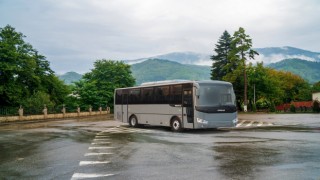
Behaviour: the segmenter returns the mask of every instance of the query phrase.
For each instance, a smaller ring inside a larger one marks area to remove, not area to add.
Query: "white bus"
[[[184,129],[218,128],[219,127],[234,127],[237,122],[237,111],[235,101],[235,96],[232,84],[228,82],[220,81],[198,81],[176,80],[170,81],[162,81],[146,83],[136,87],[120,88],[115,90],[114,105],[114,119],[128,124],[131,126],[136,127],[139,125],[145,125],[164,126],[171,127],[173,131],[180,131]]]

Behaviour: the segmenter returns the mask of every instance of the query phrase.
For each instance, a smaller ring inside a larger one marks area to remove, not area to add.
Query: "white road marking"
[[[94,143],[91,143],[91,145],[97,145],[110,144],[112,142],[98,142]]]
[[[262,126],[263,124],[263,122],[261,122],[256,126]]]
[[[79,165],[82,166],[87,165],[102,164],[107,164],[111,162],[109,161],[80,161]]]
[[[109,140],[111,139],[93,139],[93,141],[104,141]]]
[[[80,173],[74,173],[71,179],[81,179],[92,178],[105,177],[112,176],[115,174],[96,174]]]
[[[96,135],[95,138],[110,138],[110,136],[104,136]]]
[[[235,126],[238,127],[245,123],[247,121],[245,120],[242,121]]]
[[[93,156],[106,155],[111,155],[114,153],[87,153],[83,156]]]
[[[251,125],[255,122],[253,121],[251,121],[250,123],[246,125],[246,127],[253,126]]]
[[[111,149],[115,147],[89,147],[88,149],[90,150],[97,149]]]

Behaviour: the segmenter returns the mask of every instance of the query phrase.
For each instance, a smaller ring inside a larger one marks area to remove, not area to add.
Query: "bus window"
[[[139,104],[140,102],[140,89],[131,89],[129,93],[130,94],[129,97],[129,102],[127,103],[132,104]]]
[[[150,88],[142,88],[142,103],[145,104],[152,104],[153,102],[153,89],[152,87]]]
[[[182,102],[182,85],[173,85],[175,86],[171,86],[170,90],[171,92],[170,91],[171,97],[171,104],[181,104]]]
[[[170,99],[169,86],[163,86],[161,87],[156,87],[154,92],[155,94],[155,103],[160,104],[169,104]]]
[[[122,90],[116,90],[115,103],[116,104],[122,104]]]

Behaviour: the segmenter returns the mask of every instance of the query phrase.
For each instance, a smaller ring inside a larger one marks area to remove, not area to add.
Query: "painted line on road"
[[[98,142],[94,143],[91,143],[91,145],[99,145],[110,144],[112,142]]]
[[[90,150],[97,149],[111,149],[115,147],[89,147],[88,149]]]
[[[262,126],[263,124],[263,122],[258,122],[260,123],[256,126]]]
[[[100,137],[101,139],[104,138],[110,138],[110,136],[98,136],[94,137],[99,139]]]
[[[90,178],[94,178],[105,177],[112,176],[115,174],[96,174],[80,173],[74,173],[71,179],[83,179]]]
[[[87,153],[83,156],[93,156],[106,155],[111,155],[114,153]]]
[[[110,141],[110,139],[108,138],[103,139],[99,138],[92,139],[95,141],[104,141],[102,140],[106,141]]]
[[[242,121],[235,126],[238,127],[245,123],[247,121],[245,120]]]
[[[253,121],[251,121],[250,123],[246,125],[246,127],[253,126],[251,125],[255,122]]]
[[[103,164],[107,164],[111,162],[109,161],[80,161],[79,165],[82,166],[88,165]]]
[[[109,140],[111,139],[93,139],[93,141],[104,141]]]

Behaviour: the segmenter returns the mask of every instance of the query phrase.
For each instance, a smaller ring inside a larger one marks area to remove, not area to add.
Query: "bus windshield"
[[[220,106],[231,105],[235,105],[235,95],[233,91],[233,89],[231,85],[217,84],[200,84],[199,90],[199,94],[198,105],[201,106],[213,107]]]

